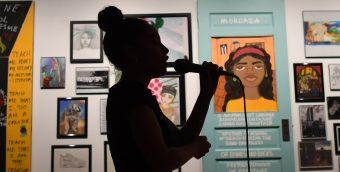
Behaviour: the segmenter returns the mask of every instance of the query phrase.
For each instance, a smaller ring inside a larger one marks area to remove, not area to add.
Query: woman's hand
[[[207,137],[205,136],[198,136],[196,140],[195,139],[193,143],[196,148],[197,151],[196,152],[194,156],[196,159],[200,159],[202,157],[207,153],[209,152],[209,147],[210,149],[211,145],[207,140]]]
[[[201,73],[200,71],[200,87],[201,93],[211,96],[215,93],[219,78],[219,71],[223,70],[223,67],[219,67],[219,66],[210,62],[208,62],[204,61],[202,65],[203,69]]]

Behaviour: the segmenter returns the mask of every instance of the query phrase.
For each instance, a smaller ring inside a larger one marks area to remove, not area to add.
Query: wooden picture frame
[[[338,33],[340,26],[340,11],[335,11],[327,10],[321,11],[302,11],[303,18],[304,38],[305,50],[305,54],[306,58],[340,58],[340,37]]]
[[[191,25],[191,13],[165,13],[163,14],[129,14],[124,16],[127,17],[139,18],[145,20],[155,27],[157,29],[161,39],[161,41],[169,50],[168,56],[169,56],[168,62],[168,66],[173,66],[174,62],[178,59],[182,59],[186,58],[192,62],[192,58]]]
[[[70,62],[73,63],[102,63],[103,61],[103,53],[102,49],[103,49],[102,45],[103,33],[98,26],[97,21],[71,21],[70,24]]]
[[[76,67],[76,75],[75,73],[76,79],[76,94],[107,94],[110,86],[109,81],[110,76],[109,75],[109,67]]]
[[[66,68],[65,64],[66,62],[65,57],[41,57],[40,66],[41,71],[40,74],[40,88],[43,89],[61,89],[65,88],[65,72]]]
[[[57,138],[87,138],[88,114],[87,115],[88,109],[88,98],[86,97],[74,97],[72,98],[58,98],[58,102],[57,127]]]
[[[52,145],[51,154],[51,172],[65,172],[74,171],[91,172],[91,168],[92,164],[91,159],[92,146],[90,145]]]
[[[324,91],[324,87],[323,72],[322,63],[294,63],[294,73],[295,95],[295,101],[298,102],[324,102],[325,100]]]
[[[151,80],[148,86],[154,96],[156,96],[157,100],[164,115],[168,117],[175,125],[179,127],[183,125],[186,121],[185,96],[185,83],[184,74],[180,74],[173,72],[168,72],[167,74],[161,77],[157,78]]]

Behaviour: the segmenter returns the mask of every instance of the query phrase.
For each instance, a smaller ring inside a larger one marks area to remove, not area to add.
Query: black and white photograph
[[[312,141],[308,142],[299,142],[299,146],[300,166],[300,170],[302,171],[315,170],[329,170],[333,169],[332,152],[331,142],[329,141]]]
[[[327,97],[327,103],[328,117],[330,120],[335,119],[340,119],[340,97]]]
[[[73,63],[101,63],[103,62],[102,41],[102,33],[100,29],[97,24],[97,21],[71,21],[71,47],[70,58],[71,56],[70,62]]]
[[[109,85],[109,67],[77,67],[76,70],[76,94],[104,94],[108,93]]]
[[[340,91],[340,64],[329,64],[329,74],[330,90],[333,91]]]
[[[52,158],[51,167],[51,172],[91,172],[91,153],[92,149],[91,145],[52,145],[51,156],[52,154],[51,160]]]
[[[306,139],[326,139],[326,135],[325,116],[325,106],[323,105],[300,105],[299,108],[300,123],[301,129],[301,137],[303,140]]]

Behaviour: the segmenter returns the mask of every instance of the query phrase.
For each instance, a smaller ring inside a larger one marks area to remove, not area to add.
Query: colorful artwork
[[[217,64],[224,67],[224,70],[234,73],[239,79],[227,76],[220,78],[214,98],[215,112],[243,112],[244,110],[242,88],[241,83],[243,84],[245,93],[247,112],[277,112],[275,69],[274,42],[273,37],[231,37],[229,38],[212,38],[213,52],[213,63]],[[226,51],[224,47],[230,47],[230,49]],[[260,104],[264,106],[257,106]]]
[[[301,63],[299,64],[294,64],[295,92],[295,98],[296,102],[323,102],[324,100],[323,76],[322,71],[322,64],[320,63]]]
[[[41,60],[41,87],[42,89],[61,88],[65,88],[65,57],[42,57]]]
[[[336,44],[340,44],[340,21],[317,21],[319,22],[313,21],[305,21],[304,24],[305,44],[310,45],[320,45],[329,44],[327,45]]]

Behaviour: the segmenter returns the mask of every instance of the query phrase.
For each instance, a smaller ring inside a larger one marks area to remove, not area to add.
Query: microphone
[[[198,73],[202,72],[203,68],[202,65],[192,63],[188,60],[184,59],[179,59],[174,62],[174,68],[177,72],[181,73],[185,73],[190,72]],[[223,70],[219,70],[218,73],[220,75],[232,76],[233,77],[238,78],[237,76],[230,72],[225,71]]]

